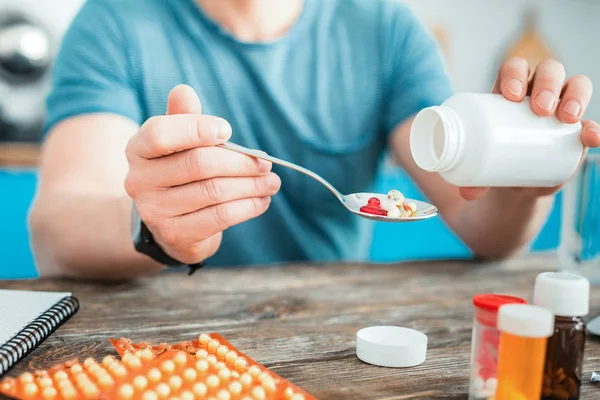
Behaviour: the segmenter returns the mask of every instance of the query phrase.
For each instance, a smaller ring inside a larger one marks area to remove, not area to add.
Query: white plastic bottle
[[[538,117],[531,109],[529,97],[519,103],[507,100],[502,95],[463,93],[449,98],[441,106],[429,107],[418,113],[413,123],[410,136],[411,151],[416,164],[423,170],[437,172],[448,182],[456,186],[469,187],[483,186],[496,187],[550,187],[558,185],[569,179],[575,171],[582,157],[584,148],[580,139],[581,123],[571,124],[562,123],[555,117]]]

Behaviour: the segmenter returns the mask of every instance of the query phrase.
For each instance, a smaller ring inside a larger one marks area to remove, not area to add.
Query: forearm
[[[32,244],[38,268],[41,275],[58,275],[85,278],[109,280],[128,279],[157,272],[162,267],[149,258],[136,252],[130,236],[130,219],[132,203],[128,196],[117,197],[64,193],[54,194],[48,198],[44,194],[37,199],[30,216],[30,224]]]
[[[463,200],[444,217],[450,226],[473,252],[476,258],[490,260],[503,259],[517,254],[526,250],[541,230],[551,210],[554,200],[554,196],[535,197],[527,195],[517,189],[491,189],[488,193],[478,200],[472,201]]]

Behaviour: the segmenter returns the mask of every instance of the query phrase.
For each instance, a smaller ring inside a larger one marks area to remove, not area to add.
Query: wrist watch
[[[202,262],[194,264],[185,264],[169,256],[154,239],[153,235],[142,220],[134,204],[132,210],[132,222],[131,231],[135,249],[140,253],[147,255],[156,261],[170,267],[178,267],[187,266],[189,267],[189,271],[188,275],[192,275],[196,271],[206,265]]]

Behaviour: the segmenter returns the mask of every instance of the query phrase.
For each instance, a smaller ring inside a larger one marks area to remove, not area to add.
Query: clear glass
[[[472,333],[471,360],[471,370],[469,392],[469,400],[476,400],[493,399],[495,395],[497,383],[496,379],[498,355],[498,350],[500,339],[500,334],[495,325],[497,313],[481,309],[476,307]]]
[[[581,167],[579,172],[565,187],[563,191],[561,238],[559,249],[560,261],[560,269],[581,275],[587,278],[592,285],[600,285],[600,153],[589,153]]]

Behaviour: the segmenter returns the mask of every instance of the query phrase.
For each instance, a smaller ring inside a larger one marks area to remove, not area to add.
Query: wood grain
[[[35,167],[38,165],[40,154],[40,145],[37,143],[4,143],[0,142],[0,167]]]
[[[219,332],[243,352],[321,399],[467,399],[472,319],[472,295],[485,292],[500,292],[522,296],[530,300],[534,278],[539,272],[556,269],[557,261],[553,256],[535,256],[495,266],[464,262],[410,263],[399,265],[305,265],[201,270],[189,277],[181,270],[142,280],[113,284],[92,283],[69,280],[0,281],[1,288],[70,291],[81,301],[81,311],[9,373],[15,375],[29,368],[40,368],[76,357],[92,356],[98,358],[113,352],[108,337],[125,337],[156,342],[190,340],[202,332]],[[422,366],[405,369],[380,368],[363,363],[355,357],[355,334],[362,327],[387,323],[422,330],[429,336],[428,359]],[[600,398],[600,388],[590,383],[590,372],[600,370],[600,341],[590,338],[587,345],[582,399]],[[593,288],[591,316],[600,313],[600,288]]]

